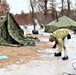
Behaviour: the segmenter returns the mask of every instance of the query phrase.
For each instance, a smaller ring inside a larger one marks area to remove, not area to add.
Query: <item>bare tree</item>
[[[68,7],[68,11],[70,11],[70,0],[67,0]]]
[[[45,4],[44,16],[45,15],[47,15],[47,0],[44,0]]]
[[[63,7],[64,0],[62,0],[62,14],[63,16],[64,8],[63,10],[64,5]]]
[[[68,8],[67,12],[67,16],[71,15],[70,14],[70,0],[67,0]]]
[[[50,2],[51,13],[53,14],[51,14],[53,21],[55,18],[56,10],[55,5],[56,7],[55,0],[49,0]]]
[[[41,9],[41,12],[42,10],[46,19],[47,19],[48,12],[52,13],[49,15],[52,16],[53,21],[55,19],[56,11],[56,0],[38,0],[38,2],[37,2],[39,5]],[[49,9],[48,7],[49,4]]]
[[[44,13],[45,16],[47,16],[47,6],[48,0],[39,0],[36,2],[40,5],[39,6]]]
[[[30,0],[30,3],[32,11],[32,21],[34,26],[34,30],[35,30],[35,26],[34,17],[34,5],[33,7],[34,0]]]

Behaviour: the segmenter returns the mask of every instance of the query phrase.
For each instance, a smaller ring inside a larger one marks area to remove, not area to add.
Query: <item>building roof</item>
[[[61,27],[72,26],[76,26],[76,22],[68,17],[67,16],[63,16],[59,18],[57,23],[57,20],[51,21],[53,22],[46,24],[49,25],[55,25]]]

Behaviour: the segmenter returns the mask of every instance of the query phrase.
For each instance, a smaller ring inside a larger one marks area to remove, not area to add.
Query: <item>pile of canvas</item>
[[[37,44],[38,41],[39,43],[39,39],[35,37],[36,38],[30,37],[26,36],[28,37],[24,37],[24,35],[23,31],[19,26],[17,22],[15,20],[13,16],[9,13],[8,13],[5,20],[1,21],[0,26],[0,45],[5,45],[9,46],[7,45],[14,46],[25,46],[29,45],[33,46]]]

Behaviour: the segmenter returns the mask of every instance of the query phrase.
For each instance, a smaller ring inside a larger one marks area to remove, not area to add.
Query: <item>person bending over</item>
[[[66,29],[62,28],[64,29],[58,29],[52,33],[49,37],[49,41],[51,42],[55,41],[55,43],[53,47],[53,48],[57,48],[59,50],[55,50],[57,51],[54,53],[54,56],[59,57],[57,56],[62,56],[62,60],[67,60],[69,58],[67,54],[66,45],[67,40],[70,39],[71,39],[70,30]]]

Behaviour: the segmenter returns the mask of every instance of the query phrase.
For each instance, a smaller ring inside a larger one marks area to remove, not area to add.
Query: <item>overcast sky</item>
[[[29,12],[29,2],[28,1],[30,0],[7,0],[8,3],[10,7],[11,7],[10,12],[16,14],[17,13],[21,13],[22,9],[25,13],[27,13]],[[76,1],[76,0],[71,0],[74,4]],[[57,2],[60,2],[62,0],[57,0]]]
[[[22,10],[27,13],[28,11],[29,13],[29,7],[28,0],[7,0],[7,2],[9,5],[11,9],[10,8],[10,12],[15,13],[13,14],[17,13],[20,13]]]

